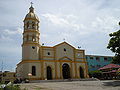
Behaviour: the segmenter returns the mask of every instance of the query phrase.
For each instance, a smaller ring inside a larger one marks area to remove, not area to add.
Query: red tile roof
[[[105,69],[116,68],[120,68],[120,65],[114,64],[109,64],[103,67],[98,69],[99,70]]]

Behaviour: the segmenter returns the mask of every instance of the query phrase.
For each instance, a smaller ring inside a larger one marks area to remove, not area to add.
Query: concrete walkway
[[[47,82],[33,83],[28,83],[20,84],[22,90],[25,88],[28,90],[120,90],[120,82],[119,80],[115,81],[117,80],[107,80],[105,81],[77,81],[63,82]]]

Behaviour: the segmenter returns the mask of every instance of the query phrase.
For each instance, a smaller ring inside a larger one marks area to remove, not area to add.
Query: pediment
[[[53,47],[63,46],[61,45],[68,46],[75,49],[74,47],[66,42],[62,42],[62,43],[56,45]]]
[[[60,60],[68,60],[72,61],[73,60],[69,58],[65,56],[59,59]]]

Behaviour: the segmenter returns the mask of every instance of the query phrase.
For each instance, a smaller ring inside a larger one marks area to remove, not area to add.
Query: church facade
[[[17,65],[16,71],[17,75],[17,77],[19,77],[23,79],[27,78],[31,80],[43,80],[48,79],[46,80],[55,79],[67,79],[72,78],[70,79],[87,78],[88,76],[88,69],[86,60],[85,55],[85,50],[77,49],[71,45],[66,42],[63,42],[59,44],[52,47],[48,46],[44,46],[39,43],[40,38],[39,23],[40,22],[38,17],[37,16],[34,12],[34,9],[31,4],[31,7],[29,8],[29,12],[26,16],[24,20],[24,30],[23,35],[22,54],[22,60]]]

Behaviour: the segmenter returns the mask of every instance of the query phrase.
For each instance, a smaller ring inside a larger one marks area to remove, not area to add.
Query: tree
[[[116,64],[120,64],[120,30],[117,31],[109,34],[110,38],[111,37],[108,44],[107,48],[110,49],[114,54],[115,52],[115,56],[113,58],[112,63]],[[120,26],[120,23],[119,24]]]

